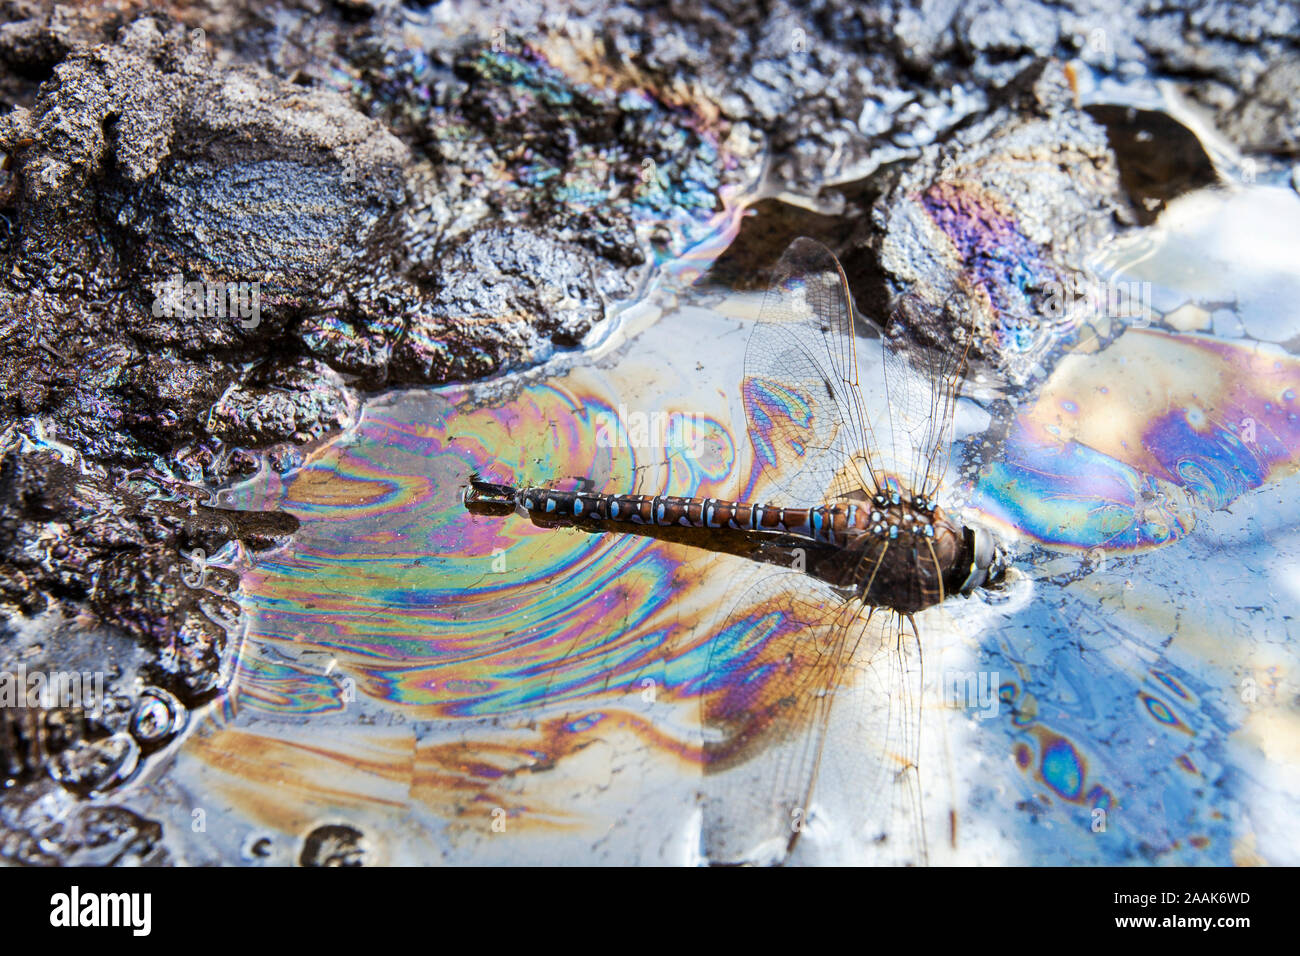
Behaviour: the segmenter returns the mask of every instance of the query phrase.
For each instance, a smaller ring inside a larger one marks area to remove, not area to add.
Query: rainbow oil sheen
[[[301,468],[284,476],[268,470],[235,493],[239,506],[285,508],[303,522],[291,546],[243,569],[242,597],[250,622],[234,690],[179,748],[167,787],[132,798],[170,820],[185,859],[224,861],[254,833],[289,853],[314,825],[343,822],[363,830],[384,862],[692,862],[701,764],[700,699],[731,692],[708,667],[718,609],[754,563],[676,542],[466,515],[459,492],[469,474],[575,489],[719,497],[761,496],[745,431],[737,386],[753,296],[707,301],[690,293],[691,266],[651,294],[662,314],[601,354],[481,386],[395,392],[368,401],[355,428],[312,451]],[[1177,231],[1178,214],[1122,274],[1154,283],[1156,321],[1149,327],[1115,325],[1078,339],[1039,380],[999,409],[964,398],[958,417],[958,464],[987,442],[998,449],[978,475],[961,474],[963,516],[992,526],[1014,554],[1015,578],[1002,593],[952,600],[917,617],[927,647],[921,773],[933,863],[1183,864],[1296,863],[1296,630],[1300,600],[1300,436],[1295,407],[1300,368],[1286,346],[1299,328],[1295,315],[1258,306],[1295,277],[1256,256],[1239,313],[1207,276],[1178,268],[1216,235],[1202,225]],[[853,799],[853,733],[841,727],[824,759],[823,788],[794,862],[872,860],[873,838],[839,829],[838,807]],[[996,691],[990,714],[941,700],[940,684],[965,674],[983,675]],[[630,410],[660,417],[655,441],[599,439]],[[859,340],[866,402],[878,414],[886,398],[868,375],[880,363],[878,339]],[[187,825],[198,793],[222,795],[203,834]],[[1235,193],[1194,220],[1235,230]],[[1161,319],[1190,304],[1211,316],[1205,327],[1174,328]],[[771,405],[794,413],[806,396],[772,393]],[[689,420],[691,443],[676,442],[672,422]],[[1229,283],[1235,260],[1216,246]]]

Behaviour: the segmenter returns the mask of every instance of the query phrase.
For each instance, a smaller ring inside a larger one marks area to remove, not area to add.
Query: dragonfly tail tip
[[[471,472],[468,485],[463,489],[462,497],[464,505],[508,505],[513,507],[518,496],[518,490],[513,486],[485,480],[479,472]]]

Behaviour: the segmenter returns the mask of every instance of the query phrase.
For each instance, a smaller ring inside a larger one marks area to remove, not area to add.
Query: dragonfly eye
[[[982,528],[975,529],[965,528],[966,546],[972,557],[969,575],[959,590],[966,592],[984,584],[989,579],[991,571],[995,574],[1001,570],[1001,559],[999,551],[991,535]]]

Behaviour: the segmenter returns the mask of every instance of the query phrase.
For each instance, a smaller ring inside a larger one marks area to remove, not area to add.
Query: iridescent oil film
[[[745,338],[761,296],[690,285],[700,270],[679,263],[601,346],[481,385],[391,391],[367,402],[355,427],[315,448],[295,470],[264,473],[236,490],[237,507],[285,509],[303,523],[288,547],[253,559],[236,554],[249,621],[233,687],[178,750],[167,786],[138,797],[153,814],[186,813],[195,792],[220,794],[222,808],[184,842],[197,860],[290,862],[304,834],[326,824],[359,830],[373,859],[388,863],[702,863],[700,798],[711,760],[700,713],[741,690],[778,707],[784,656],[762,654],[787,638],[758,601],[738,632],[722,612],[763,567],[747,557],[652,537],[467,512],[462,495],[472,473],[496,483],[580,491],[746,500],[762,494],[763,428],[747,435],[740,392]],[[1296,484],[1300,364],[1284,344],[1297,328],[1293,299],[1258,323],[1239,299],[1232,326],[1179,329],[1162,320],[1074,332],[1041,380],[990,398],[971,388],[960,398],[946,496],[968,521],[990,529],[1009,555],[1001,585],[953,597],[915,616],[925,659],[918,772],[927,862],[970,864],[1187,864],[1296,863],[1295,626],[1300,560]],[[877,814],[875,829],[851,826],[873,740],[832,713],[821,771],[791,863],[876,862],[917,837],[897,815]],[[1166,315],[1187,304],[1234,300],[1235,292],[1189,281],[1178,263],[1204,256],[1209,228],[1174,225],[1144,234],[1137,275],[1165,284]],[[867,412],[887,415],[879,334],[860,324],[857,345]],[[1189,196],[1188,220],[1232,229],[1253,194],[1248,190]],[[818,397],[772,387],[753,400],[780,421],[806,420]],[[883,707],[897,686],[883,673],[876,685],[852,689]],[[753,655],[753,666],[719,671],[719,657]],[[260,855],[231,859],[228,847],[258,844]],[[759,760],[761,734],[735,760]],[[1251,284],[1294,281],[1264,270]],[[1035,249],[1012,243],[1032,272]]]

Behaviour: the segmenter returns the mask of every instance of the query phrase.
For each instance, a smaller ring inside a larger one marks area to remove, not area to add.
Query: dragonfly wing
[[[817,770],[825,728],[828,699],[838,679],[837,661],[832,652],[836,620],[843,601],[831,598],[825,589],[796,572],[772,574],[747,587],[712,639],[705,686],[701,695],[704,769],[702,851],[708,862],[775,862],[783,859],[800,830]]]
[[[959,307],[955,298],[942,310],[913,295],[905,295],[893,311],[884,345],[884,374],[889,400],[889,442],[878,450],[893,454],[891,463],[880,466],[903,479],[910,491],[932,497],[937,493],[949,465],[954,414],[970,339],[971,310]],[[923,324],[933,330],[948,328],[954,340],[943,347],[922,346],[916,333]]]
[[[858,369],[851,302],[846,280],[834,255],[819,243],[802,237],[791,244],[778,263],[774,280],[748,340],[742,393],[755,456],[754,469],[740,497],[747,500],[757,495],[775,503],[810,504],[865,488],[867,479],[858,456],[870,431],[858,385]]]
[[[876,846],[884,833],[895,847],[924,844],[913,831],[916,821],[906,813],[909,775],[900,771],[910,762],[915,780],[915,723],[904,719],[919,703],[919,691],[890,685],[902,673],[889,656],[899,651],[898,632],[891,614],[864,615],[860,603],[841,599],[835,592],[794,572],[767,576],[747,588],[711,643],[707,685],[701,697],[705,768],[703,788],[702,851],[710,862],[779,862],[785,858],[808,826],[846,827],[853,843]]]
[[[898,614],[888,612],[882,628],[865,630],[855,657],[855,689],[866,698],[850,711],[857,719],[835,727],[846,739],[827,738],[827,748],[851,747],[855,739],[860,750],[863,740],[870,740],[874,759],[864,764],[863,772],[854,773],[852,764],[828,763],[824,788],[830,794],[857,795],[857,802],[847,804],[841,813],[851,826],[866,837],[872,850],[865,862],[893,865],[924,865],[927,861],[919,772],[921,699],[923,679],[919,641]],[[848,779],[838,779],[848,768]]]
[[[914,627],[907,628],[908,619],[888,609],[870,608],[853,623],[845,642],[846,657],[835,719],[830,720],[824,746],[827,754],[858,755],[853,759],[827,759],[822,767],[817,802],[831,822],[869,848],[862,862],[898,865],[920,865],[927,861],[919,773],[922,686],[921,647]],[[866,555],[861,560],[856,576],[867,576],[879,555]],[[911,560],[917,564],[929,557],[917,554]]]

